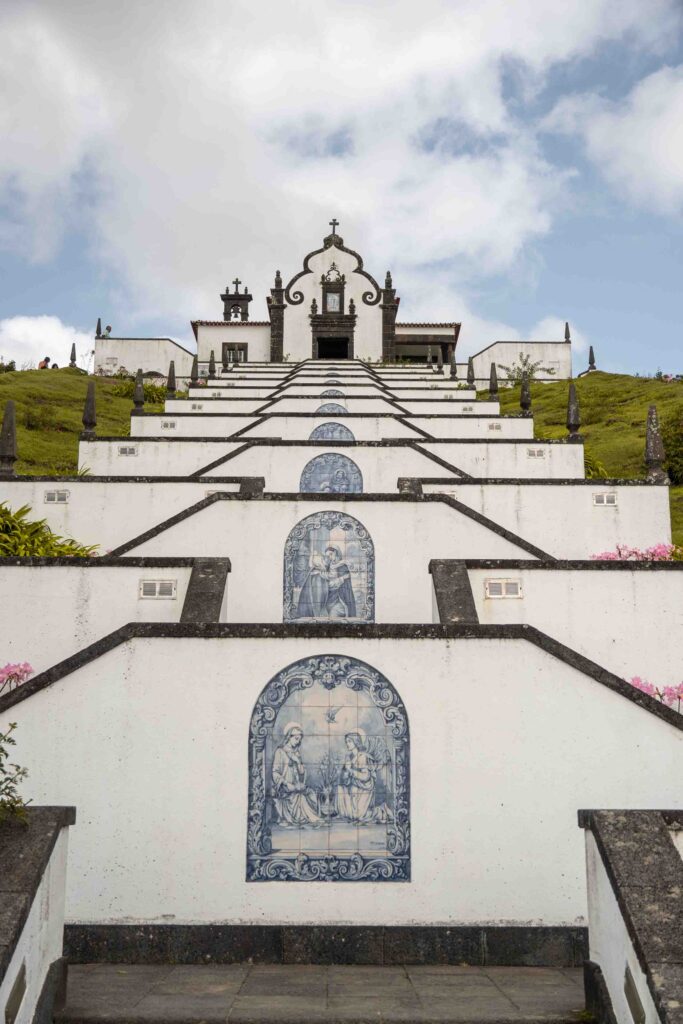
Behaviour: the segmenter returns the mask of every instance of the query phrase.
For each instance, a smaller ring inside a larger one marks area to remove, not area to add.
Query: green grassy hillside
[[[603,465],[609,477],[636,478],[645,476],[644,453],[647,409],[654,402],[662,421],[675,412],[683,412],[683,383],[668,383],[659,380],[603,373],[597,370],[575,381],[579,401],[586,451]],[[567,437],[566,420],[568,381],[548,384],[535,383],[531,385],[532,403],[536,436],[541,440]],[[672,523],[675,543],[683,544],[683,487],[671,487],[670,492]],[[520,392],[518,388],[500,390],[501,413],[518,413]]]
[[[0,374],[0,411],[9,397],[16,402],[19,459],[15,468],[19,474],[40,475],[74,474],[77,470],[78,438],[88,378],[96,383],[97,431],[100,435],[128,436],[132,401],[112,394],[117,382],[107,378],[90,378],[69,368],[52,371],[28,371]],[[676,410],[683,411],[683,384],[596,372],[576,380],[587,451],[604,466],[608,476],[634,478],[644,476],[643,457],[647,408],[654,401],[663,420]],[[531,389],[536,436],[542,439],[566,437],[567,381],[549,384],[533,384]],[[683,545],[683,486],[669,489],[675,542]],[[508,413],[519,412],[519,389],[501,389],[501,412]],[[162,407],[146,405],[149,412]]]
[[[77,370],[66,368],[57,370],[20,371],[0,374],[0,409],[7,399],[14,399],[16,407],[18,460],[15,467],[17,473],[31,475],[50,475],[73,474],[77,471],[79,433],[82,429],[82,417],[88,380],[95,380],[96,388],[97,434],[123,436],[129,435],[131,399],[114,396],[113,391],[119,381],[97,377],[90,378]]]

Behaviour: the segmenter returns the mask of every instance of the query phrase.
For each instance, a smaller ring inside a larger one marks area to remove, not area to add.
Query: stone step
[[[88,964],[69,967],[66,1007],[55,1017],[62,1024],[98,1024],[105,1021],[124,1024],[212,1024],[216,1022],[307,1024],[339,1022],[343,1024],[429,1022],[468,1024],[510,1024],[514,1022],[568,1024],[587,1019],[584,1010],[583,971],[575,969],[501,967],[436,966],[211,965],[146,965]]]

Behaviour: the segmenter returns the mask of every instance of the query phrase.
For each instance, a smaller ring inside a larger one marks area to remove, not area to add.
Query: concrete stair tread
[[[441,966],[251,965],[247,964],[205,965],[163,965],[86,964],[69,967],[66,1007],[55,1016],[61,1024],[99,1024],[106,1021],[130,1024],[212,1024],[216,1022],[299,1024],[318,1022],[347,1024],[436,1023],[441,1024],[517,1024],[521,1022],[575,1023],[582,1018],[584,1003],[581,970],[552,968]]]

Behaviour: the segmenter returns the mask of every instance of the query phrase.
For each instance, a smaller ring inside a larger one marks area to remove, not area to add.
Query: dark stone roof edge
[[[82,558],[71,556],[50,557],[46,556],[0,557],[0,569],[8,567],[58,567],[81,568],[177,568],[194,567],[197,557],[193,556],[171,557],[166,556],[156,557],[139,556],[115,557],[105,555],[101,557],[94,557]],[[231,571],[230,559],[224,557],[208,558],[208,561],[228,562],[228,571]],[[202,561],[207,561],[206,557],[202,556]]]
[[[646,979],[649,990],[663,1024],[670,1020],[678,1020],[677,1012],[671,1019],[668,1011],[671,999],[680,996],[681,992],[669,990],[658,969],[660,963],[649,959],[641,941],[641,931],[644,935],[662,933],[662,902],[666,906],[673,933],[680,923],[680,894],[683,889],[683,861],[666,831],[669,825],[683,825],[683,810],[634,809],[595,809],[578,811],[579,827],[590,830],[635,952]],[[668,869],[677,876],[677,884],[668,886],[659,895],[654,907],[647,902],[634,906],[629,898],[631,889],[655,884],[648,872],[648,861],[653,852],[653,844],[659,847],[659,855],[668,862]],[[616,826],[620,830],[622,840],[627,840],[631,848],[636,845],[635,855],[641,854],[643,877],[642,883],[622,884],[612,862],[612,844],[619,841],[611,834]],[[637,843],[627,820],[619,823],[618,818],[636,817],[647,816],[654,827],[649,831],[646,840],[639,836]],[[681,960],[672,961],[680,966]]]
[[[521,339],[517,341],[498,340],[493,342],[472,356],[473,359],[483,354],[496,345],[513,345],[536,344],[551,344],[571,347],[571,343],[563,340],[554,340],[539,341],[531,339]],[[555,379],[559,381],[566,379],[557,376]]]
[[[213,638],[342,640],[346,638],[369,639],[505,639],[526,640],[679,730],[683,732],[683,716],[632,686],[625,680],[532,626],[525,624],[486,625],[400,624],[295,624],[221,623],[199,624],[133,622],[123,626],[36,676],[9,693],[0,697],[0,714],[128,641],[137,638]]]
[[[683,572],[683,562],[667,561],[645,561],[574,559],[542,560],[504,559],[432,559],[429,563],[429,571],[432,572],[432,566],[446,568],[463,564],[469,569],[507,569],[530,570],[571,570],[608,571],[613,569],[619,571],[652,571]]]
[[[101,340],[144,341],[153,341],[162,340],[168,342],[178,348],[185,353],[191,356],[197,354],[187,349],[183,345],[171,338],[165,336],[153,337],[127,337],[110,335],[108,339],[104,337],[95,339],[96,341]],[[186,374],[180,374],[181,378],[187,376]]]
[[[24,928],[48,863],[62,828],[76,824],[76,807],[64,806],[27,806],[28,826],[18,823],[7,823],[0,832],[0,863],[4,864],[3,876],[0,880],[0,902],[4,893],[23,894],[26,898],[26,904],[22,912],[14,922],[11,930],[7,934],[0,927],[0,982],[2,982]],[[41,844],[40,857],[36,860],[21,855],[13,862],[3,854],[3,838],[13,840],[24,839],[27,847],[33,841]],[[12,867],[29,863],[31,868],[30,875],[20,881],[12,878]],[[40,822],[43,827],[39,836],[31,836],[31,824],[37,827]],[[45,838],[44,827],[50,828],[50,834]]]

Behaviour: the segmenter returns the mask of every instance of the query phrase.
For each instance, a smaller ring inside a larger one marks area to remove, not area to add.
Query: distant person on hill
[[[40,369],[46,369],[50,368],[51,357],[46,356],[43,360],[39,362],[38,367]]]
[[[55,362],[53,362],[51,366],[51,369],[58,369],[59,367],[57,363]]]

